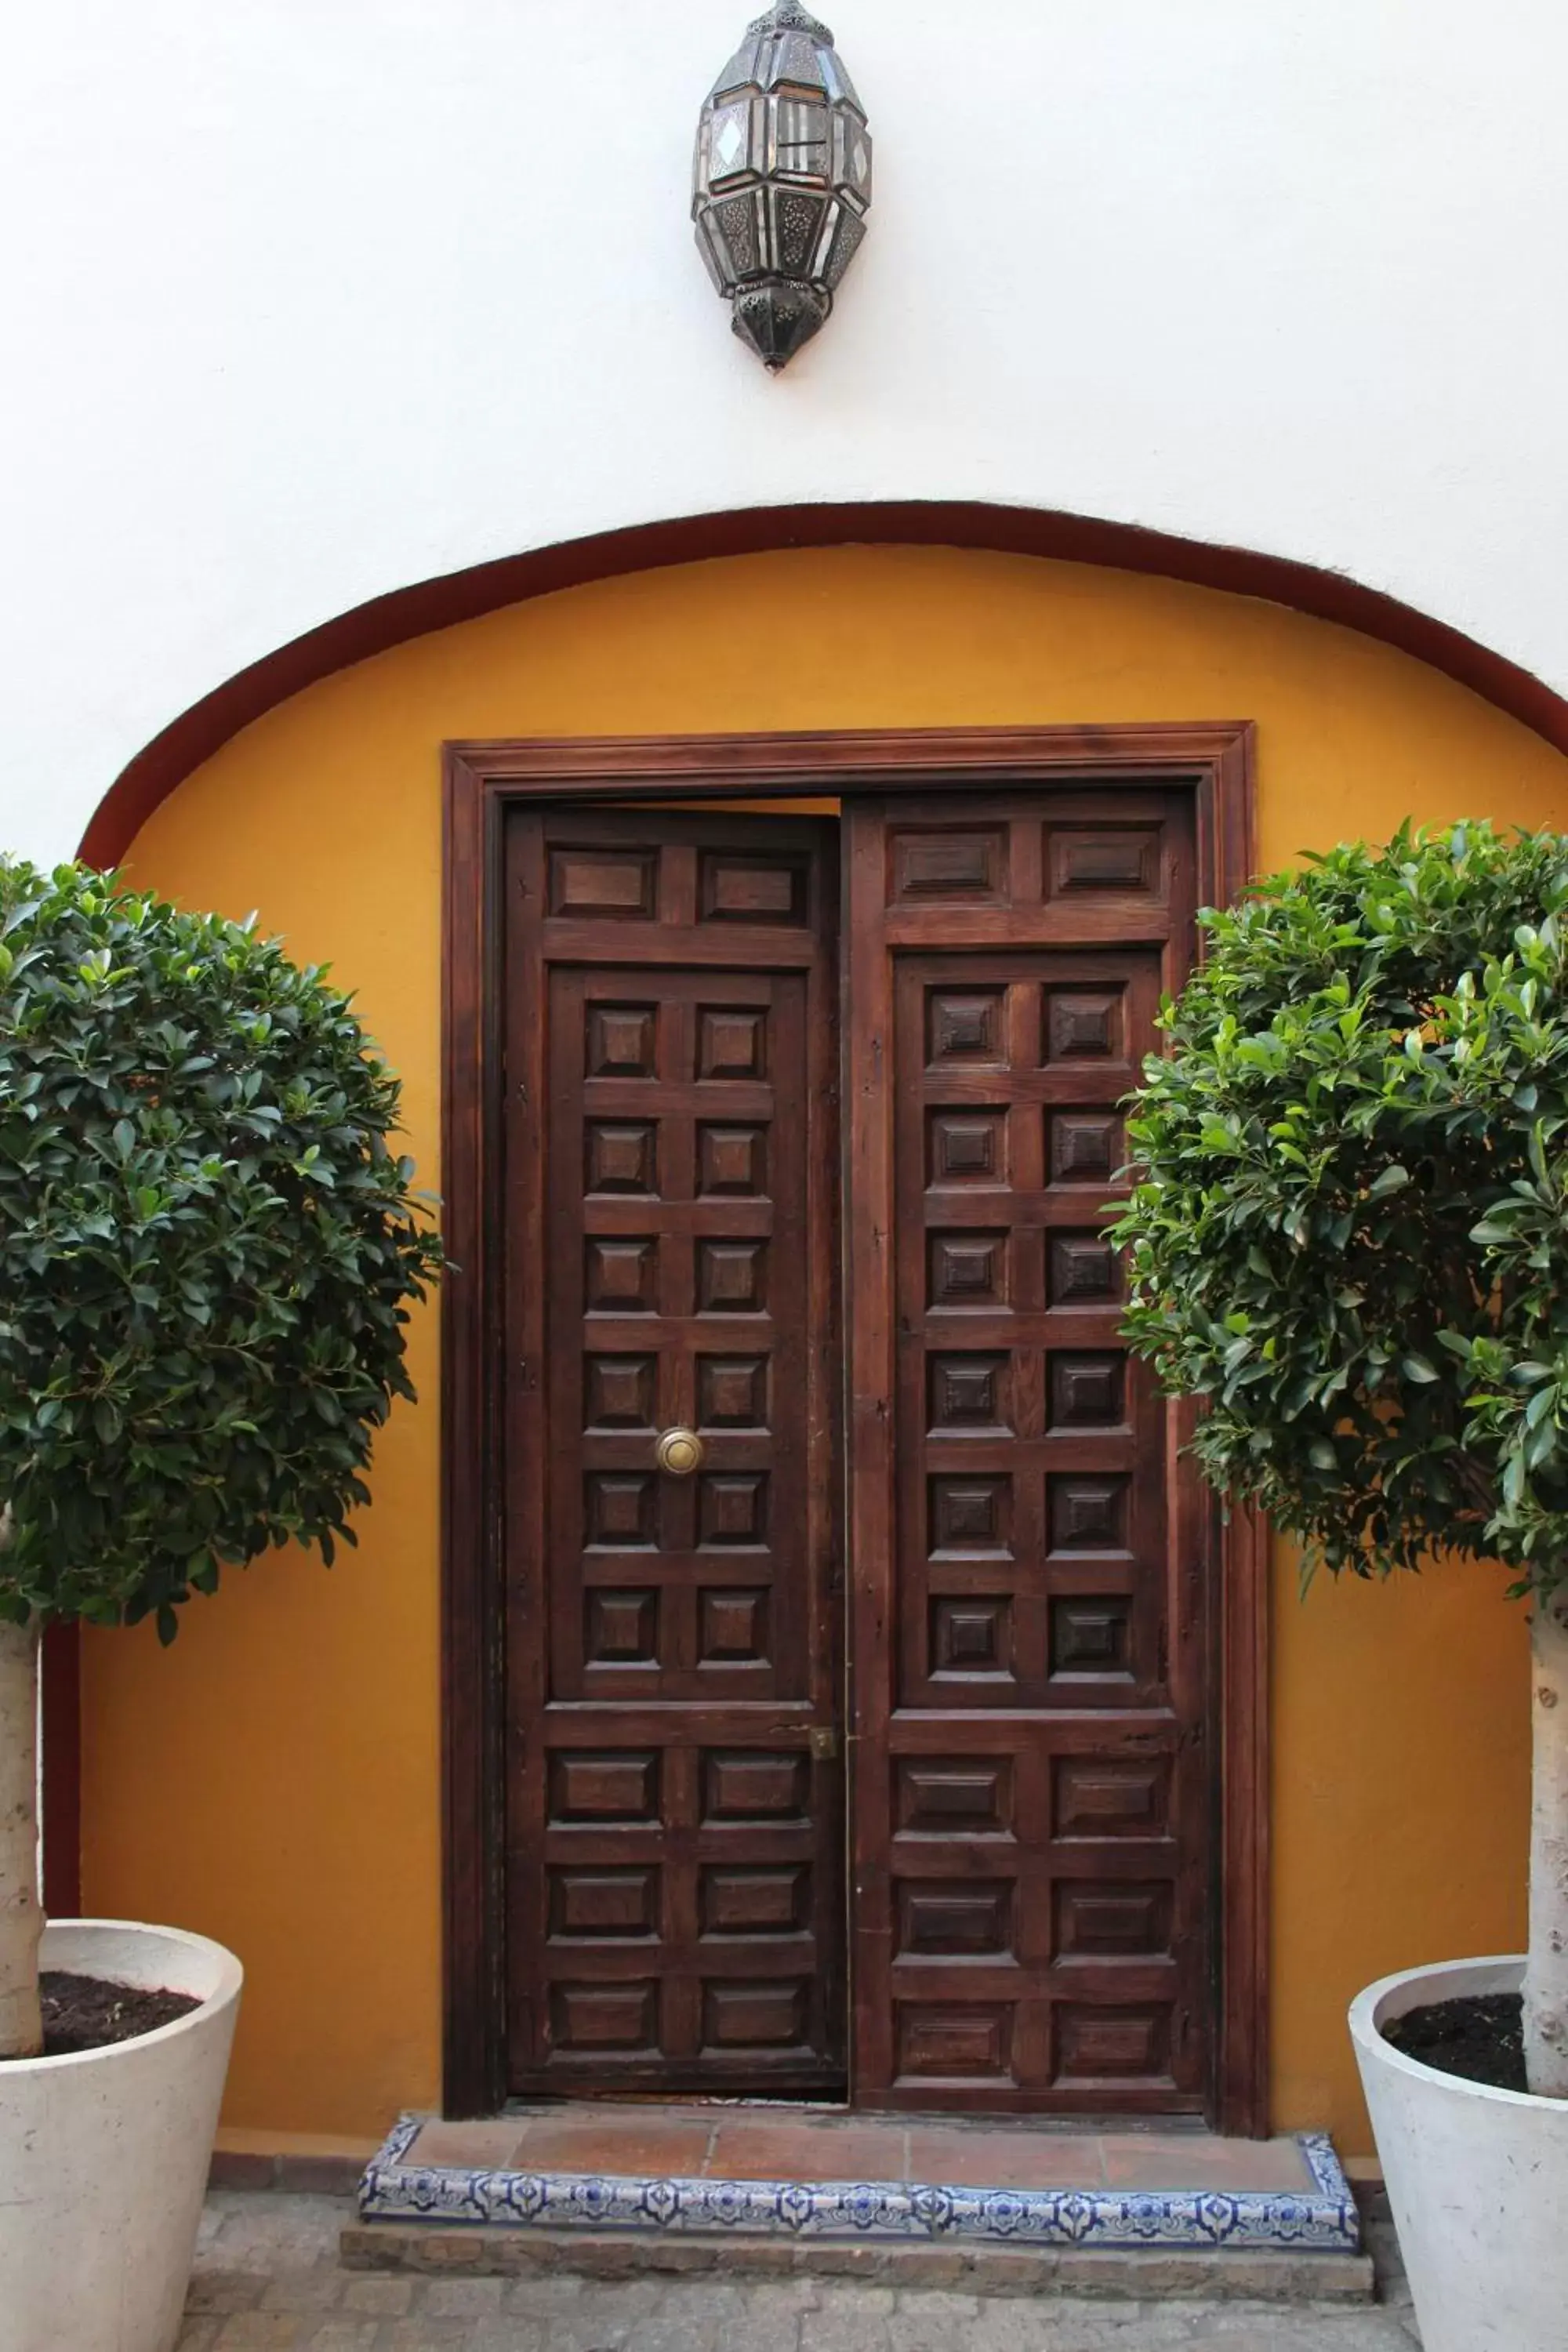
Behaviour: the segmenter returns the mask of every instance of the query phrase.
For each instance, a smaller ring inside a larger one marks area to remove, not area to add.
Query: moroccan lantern
[[[819,331],[830,314],[834,297],[866,232],[871,194],[872,142],[863,108],[833,45],[832,32],[792,0],[781,0],[753,24],[705,102],[698,130],[692,207],[699,247],[719,292],[731,302],[733,330],[776,373]]]

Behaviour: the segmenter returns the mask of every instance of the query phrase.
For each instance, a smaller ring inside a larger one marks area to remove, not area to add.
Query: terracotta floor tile
[[[748,2120],[721,2123],[708,2166],[710,2178],[795,2180],[901,2181],[904,2178],[904,2129],[900,2123],[781,2121]]]
[[[507,2168],[511,2165],[521,2134],[518,2118],[503,2117],[498,2119],[452,2123],[436,2120],[424,2125],[404,2162],[465,2168]]]
[[[1105,2136],[1102,2140],[1107,2181],[1111,2187],[1137,2189],[1215,2189],[1265,2191],[1278,2189],[1308,2190],[1313,2185],[1297,2142],[1288,2137],[1258,2142],[1198,2136],[1121,2134]]]
[[[700,2174],[712,2127],[701,2120],[676,2122],[653,2114],[613,2121],[597,2112],[576,2116],[537,2118],[526,2124],[516,2161],[518,2168],[631,2177],[695,2177]]]
[[[910,2139],[910,2179],[925,2183],[992,2188],[1037,2189],[1100,2187],[1104,2175],[1099,2140],[1094,2135],[1051,2132],[961,2130],[937,2126],[911,2126]]]
[[[1310,2176],[1294,2138],[1253,2142],[1178,2132],[1071,2133],[1017,2126],[962,2125],[942,2118],[854,2116],[717,2108],[584,2105],[471,2123],[424,2125],[407,2160],[453,2168],[541,2169],[626,2176],[929,2182],[997,2188],[1213,2189],[1261,2191],[1310,2189]]]

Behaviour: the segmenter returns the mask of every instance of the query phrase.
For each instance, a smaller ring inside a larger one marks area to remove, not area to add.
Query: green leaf
[[[1383,1170],[1368,1189],[1368,1199],[1384,1199],[1404,1189],[1411,1182],[1409,1170],[1398,1163],[1392,1163]]]

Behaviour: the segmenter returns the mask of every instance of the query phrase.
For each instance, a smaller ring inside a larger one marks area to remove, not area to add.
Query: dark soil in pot
[[[1523,2054],[1521,1996],[1500,1994],[1458,1998],[1414,2010],[1381,2027],[1384,2038],[1402,2053],[1434,2069],[1491,2087],[1521,2093],[1528,2090]]]
[[[45,1971],[40,1979],[46,2057],[74,2054],[110,2046],[145,2035],[186,2015],[202,2004],[193,1996],[163,1989],[146,1989],[64,1971]]]

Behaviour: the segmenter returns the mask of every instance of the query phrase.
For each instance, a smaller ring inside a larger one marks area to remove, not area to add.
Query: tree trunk
[[[1568,2099],[1568,1588],[1534,1604],[1531,1638],[1533,1755],[1529,1955],[1524,1982],[1524,2043],[1527,2080],[1532,2093]]]
[[[38,1632],[36,1623],[21,1627],[0,1620],[0,2059],[36,2057],[43,2049],[38,1984],[38,1956],[43,1920],[37,1881],[37,1759]]]

